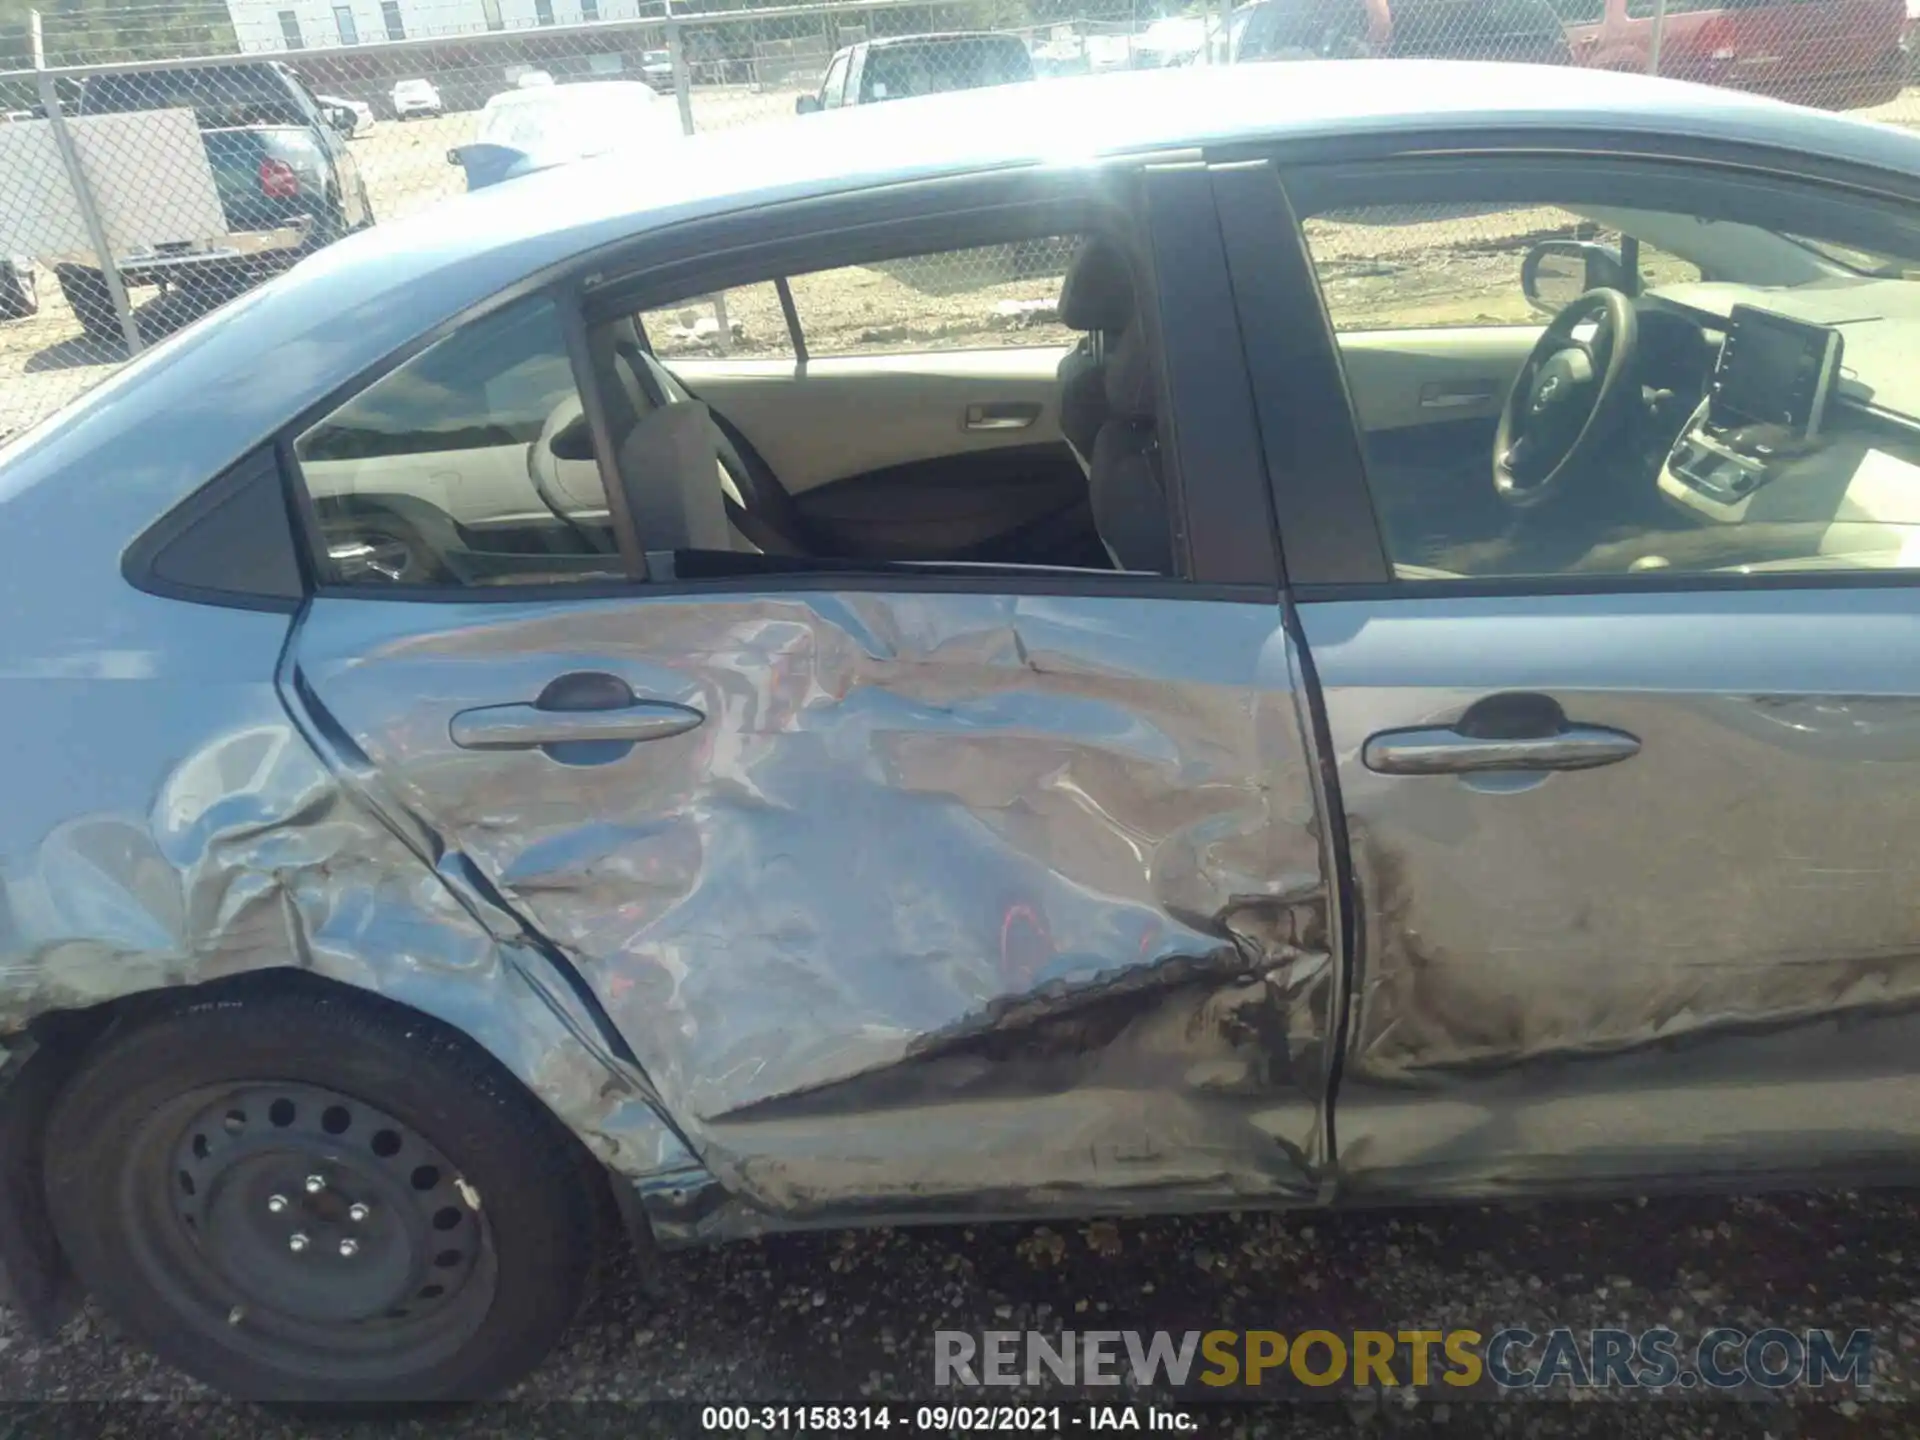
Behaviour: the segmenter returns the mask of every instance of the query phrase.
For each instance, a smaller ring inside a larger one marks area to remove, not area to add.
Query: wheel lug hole
[[[349,1207],[348,1212],[349,1219],[356,1223],[361,1223],[367,1220],[371,1212],[369,1206],[364,1203],[356,1202]]]
[[[342,1258],[351,1258],[357,1254],[359,1249],[359,1242],[355,1239],[349,1237],[343,1239],[339,1242],[338,1251]]]
[[[290,1203],[286,1196],[277,1193],[270,1196],[267,1201],[267,1208],[270,1213],[278,1215],[286,1212]]]
[[[317,1174],[307,1175],[304,1184],[305,1191],[310,1195],[318,1195],[327,1189],[325,1178]]]
[[[288,1249],[294,1253],[302,1253],[309,1247],[310,1241],[308,1236],[302,1232],[296,1232],[288,1238]]]

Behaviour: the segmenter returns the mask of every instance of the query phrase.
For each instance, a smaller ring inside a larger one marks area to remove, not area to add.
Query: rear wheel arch
[[[271,969],[190,985],[136,993],[82,1008],[44,1014],[6,1042],[12,1056],[0,1073],[0,1278],[5,1278],[5,1297],[33,1330],[46,1335],[63,1322],[82,1292],[55,1231],[47,1195],[49,1123],[76,1081],[121,1041],[159,1022],[198,1010],[239,1009],[292,999],[416,1027],[507,1091],[539,1118],[587,1191],[597,1253],[627,1242],[645,1265],[652,1260],[653,1243],[643,1215],[622,1191],[625,1182],[608,1170],[558,1114],[479,1038],[430,1013],[346,983],[301,970]]]

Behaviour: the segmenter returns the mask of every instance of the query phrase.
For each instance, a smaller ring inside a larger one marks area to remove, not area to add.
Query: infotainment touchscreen
[[[1798,439],[1815,434],[1840,361],[1843,339],[1836,329],[1801,322],[1754,306],[1734,305],[1711,387],[1709,421],[1716,431],[1760,425],[1779,427]]]

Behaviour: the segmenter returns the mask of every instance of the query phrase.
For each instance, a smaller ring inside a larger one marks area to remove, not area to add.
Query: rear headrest
[[[1156,413],[1154,373],[1148,347],[1137,325],[1125,330],[1108,349],[1105,362],[1105,391],[1110,412],[1115,416],[1128,419],[1152,419]]]
[[[1097,235],[1085,241],[1071,263],[1064,278],[1058,306],[1059,319],[1068,327],[1084,331],[1123,329],[1131,322],[1134,314],[1133,282],[1125,252],[1115,243]]]

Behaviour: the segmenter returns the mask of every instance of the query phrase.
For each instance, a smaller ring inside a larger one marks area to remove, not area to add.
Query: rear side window
[[[335,585],[472,587],[621,577],[609,510],[555,306],[543,297],[514,305],[451,334],[376,381],[302,434],[293,447],[322,540],[316,562],[323,576]]]
[[[1392,5],[1393,53],[1398,56],[1437,58],[1519,59],[1535,58],[1542,48],[1556,46],[1565,38],[1559,19],[1541,0],[1396,0]]]
[[[127,113],[161,109],[192,108],[202,128],[272,124],[306,124],[306,117],[286,80],[267,67],[216,68],[139,72],[91,77],[83,84],[81,110],[85,114]]]
[[[1271,0],[1250,10],[1236,56],[1246,59],[1349,58],[1366,53],[1370,34],[1369,16],[1362,0]]]
[[[1024,46],[1016,39],[984,38],[870,48],[862,74],[862,101],[893,99],[1025,81],[1033,77],[1031,60]]]

